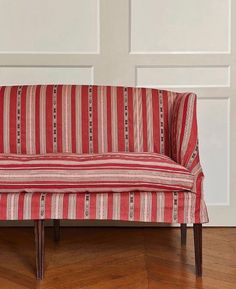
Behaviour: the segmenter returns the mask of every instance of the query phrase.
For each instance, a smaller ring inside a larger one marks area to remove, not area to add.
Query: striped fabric
[[[198,208],[196,194],[188,192],[181,192],[177,193],[171,192],[123,192],[121,193],[82,193],[78,194],[68,193],[63,194],[47,193],[20,193],[0,194],[0,220],[23,220],[46,219],[60,219],[83,220],[112,220],[133,221],[150,222],[173,223],[194,223],[199,222],[203,223],[208,222],[207,210],[204,202],[202,199]]]
[[[204,198],[203,193],[203,182],[204,176],[200,162],[198,143],[197,111],[196,113],[197,106],[196,104],[197,98],[195,94],[183,94],[177,96],[174,103],[173,107],[172,116],[171,139],[172,147],[172,159],[187,168],[194,176],[194,185],[192,191],[198,195],[196,205],[199,211],[201,207],[201,202]],[[196,215],[197,222],[200,222],[200,215]]]
[[[18,155],[16,154],[0,155],[0,192],[36,192],[40,190],[42,192],[94,192],[151,191],[181,191],[186,190],[191,191],[194,179],[192,174],[185,168],[172,160],[166,156],[154,153],[108,153],[104,154],[49,154],[37,156],[38,155]]]
[[[99,192],[90,194],[83,192],[76,194],[67,193],[63,194],[56,194],[51,191],[43,194],[37,193],[9,193],[5,190],[0,193],[0,219],[34,219],[39,217],[37,206],[44,207],[45,211],[44,217],[49,219],[63,212],[63,218],[69,218],[70,212],[66,213],[71,206],[75,206],[76,212],[82,212],[80,206],[86,206],[86,200],[95,198],[96,206],[94,205],[88,218],[94,219],[99,218],[97,203],[105,196],[112,198],[112,202],[107,202],[103,209],[107,212],[108,219],[112,219],[115,211],[124,212],[118,214],[117,220],[129,220],[124,215],[129,213],[130,208],[129,201],[133,195],[136,200],[145,198],[140,196],[148,196],[150,202],[141,202],[136,207],[140,216],[134,219],[150,221],[149,217],[143,219],[142,215],[152,214],[151,220],[169,222],[176,222],[166,215],[176,215],[176,211],[184,216],[175,218],[179,222],[185,218],[189,223],[194,222],[198,223],[208,221],[202,190],[203,175],[200,163],[197,134],[196,103],[196,95],[189,93],[178,93],[154,89],[123,87],[96,86],[54,85],[38,85],[36,86],[8,86],[0,87],[0,154],[35,155],[56,154],[60,153],[87,154],[127,152],[132,153],[155,153],[169,157],[189,171],[194,178],[191,192],[152,192],[148,191],[131,193],[110,193]],[[26,213],[27,210],[35,210],[35,215]],[[162,210],[162,217],[156,218],[158,211]],[[48,213],[52,208],[56,208],[54,213]],[[49,200],[48,205],[44,205],[44,200]],[[119,194],[120,203],[115,199]],[[70,196],[70,206],[67,200]],[[24,213],[28,216],[23,217]],[[72,200],[76,200],[74,204]]]
[[[79,153],[132,152],[154,152],[170,156],[169,129],[171,121],[171,110],[176,94],[171,92],[137,88],[90,86],[51,85],[45,86],[16,86],[0,88],[0,153],[36,154],[55,153]]]

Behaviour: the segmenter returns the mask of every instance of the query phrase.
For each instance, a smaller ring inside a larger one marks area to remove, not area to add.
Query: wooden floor
[[[51,227],[46,229],[46,266],[45,279],[41,282],[35,280],[34,238],[32,228],[0,228],[0,289],[46,288],[55,289],[135,289],[181,289],[201,288],[208,289],[236,289],[236,228],[209,228],[203,230],[203,278],[196,279],[194,271],[194,259],[192,230],[188,228],[188,236],[187,247],[181,249],[180,242],[180,230],[173,228],[63,228],[60,244],[54,244]]]

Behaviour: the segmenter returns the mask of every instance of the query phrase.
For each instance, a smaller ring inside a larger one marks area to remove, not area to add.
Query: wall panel
[[[229,205],[230,201],[229,183],[230,163],[229,155],[230,151],[229,139],[230,135],[230,120],[229,116],[230,112],[230,103],[229,99],[220,99],[216,100],[208,99],[200,99],[198,102],[198,115],[199,137],[200,143],[201,161],[205,176],[204,187],[206,203],[211,206],[220,205]]]
[[[181,87],[185,88],[208,87],[226,87],[230,85],[230,68],[227,66],[164,66],[157,67],[136,67],[136,82],[137,86],[154,86],[170,88],[174,88]]]
[[[4,0],[0,0],[0,9],[4,15],[0,17],[0,31],[1,39],[0,52],[3,53],[89,53],[98,53],[99,49],[99,2],[96,0],[66,0],[68,1],[46,0],[35,1],[29,0],[14,1]]]
[[[230,31],[229,27],[230,19],[230,1],[228,0],[174,0],[146,0],[145,3],[141,0],[131,0],[131,24],[130,31],[131,35],[130,52],[133,53],[227,53],[230,49]]]
[[[93,84],[93,67],[0,67],[0,81],[1,85],[31,84],[49,84],[53,83],[58,84]]]

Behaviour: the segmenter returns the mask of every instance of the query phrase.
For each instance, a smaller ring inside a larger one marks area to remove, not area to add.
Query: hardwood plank
[[[188,238],[186,246],[181,248],[180,239],[180,228],[72,228],[62,228],[62,234],[60,242],[55,244],[53,236],[53,228],[45,228],[45,238],[46,248],[45,277],[43,281],[37,282],[35,278],[34,237],[32,228],[1,228],[0,233],[0,289],[32,289],[36,288],[45,289],[114,289],[194,289],[236,289],[236,228],[203,228],[203,278],[195,277],[193,235],[192,228],[188,229]]]

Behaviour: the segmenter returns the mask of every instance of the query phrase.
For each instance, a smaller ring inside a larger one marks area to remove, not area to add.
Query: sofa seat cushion
[[[27,155],[5,154],[0,155],[0,192],[68,192],[118,192],[141,191],[188,191],[192,189],[194,180],[194,176],[185,168],[166,156],[154,153],[116,153],[94,154],[66,154]]]

